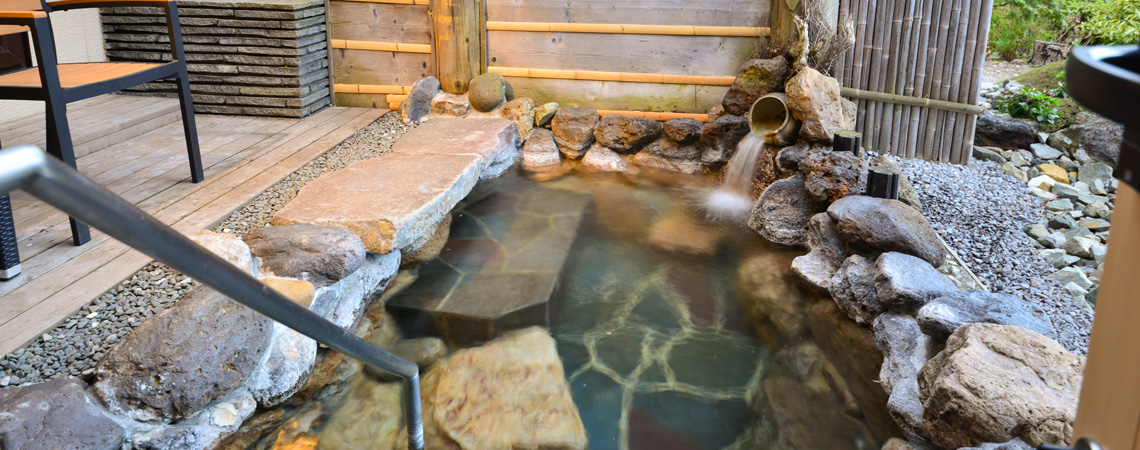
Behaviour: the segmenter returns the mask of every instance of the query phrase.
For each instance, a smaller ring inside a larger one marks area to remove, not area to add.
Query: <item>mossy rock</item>
[[[494,110],[506,101],[508,85],[506,81],[500,74],[494,73],[488,73],[475,77],[469,84],[468,95],[468,99],[472,107],[476,110],[482,112],[489,112]]]

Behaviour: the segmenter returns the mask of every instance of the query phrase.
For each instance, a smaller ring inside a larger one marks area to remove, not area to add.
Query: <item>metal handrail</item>
[[[21,189],[103,232],[288,327],[370,366],[400,376],[404,381],[404,403],[410,450],[423,450],[424,446],[418,365],[385,351],[358,337],[294,302],[151,216],[38,148],[30,146],[19,146],[0,151],[0,194]]]

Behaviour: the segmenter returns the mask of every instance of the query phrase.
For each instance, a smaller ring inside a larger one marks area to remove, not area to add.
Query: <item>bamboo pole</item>
[[[943,67],[942,82],[938,98],[942,100],[950,100],[950,89],[955,82],[952,78],[954,65],[961,46],[959,30],[960,17],[964,0],[953,0],[950,19],[948,23],[949,33],[947,51],[945,55],[945,63]],[[952,129],[950,125],[954,116],[944,112],[939,129],[940,144],[939,145],[940,153],[939,162],[949,162],[952,140]]]
[[[869,26],[873,26],[872,35],[868,36],[871,43],[870,62],[868,68],[869,80],[866,86],[868,90],[880,91],[879,80],[882,70],[882,58],[883,32],[890,27],[884,26],[884,10],[889,9],[884,0],[876,2],[873,20],[869,20]],[[880,127],[877,118],[878,102],[868,102],[867,115],[868,120],[867,127],[868,132],[864,132],[864,142],[868,143],[870,148],[876,151],[880,151],[878,145],[878,131]]]
[[[847,66],[847,55],[849,52],[845,51],[836,61],[833,70],[833,75],[839,82],[841,86],[844,84],[844,72]],[[838,6],[838,21],[836,25],[837,33],[842,23],[848,9],[850,0],[840,0]]]
[[[873,87],[876,92],[885,92],[887,89],[889,73],[886,72],[892,60],[890,52],[893,42],[891,38],[894,29],[893,20],[897,10],[904,6],[904,1],[895,0],[893,3],[887,2],[882,9],[881,13],[882,23],[889,26],[878,28],[882,31],[876,33],[880,38],[879,45],[881,62],[879,68],[882,73],[878,77],[877,83]],[[875,119],[876,147],[881,152],[889,153],[887,138],[889,131],[889,124],[885,119],[886,110],[892,105],[879,102],[875,109]]]
[[[898,68],[903,48],[899,45],[907,6],[911,2],[895,0],[890,20],[891,26],[890,36],[884,45],[887,61],[887,67],[884,79],[884,83],[880,91],[893,94],[899,94],[895,87],[898,76]],[[895,104],[891,103],[882,104],[879,120],[881,124],[879,141],[884,153],[895,154],[893,127],[893,119]]]
[[[917,75],[916,70],[920,57],[919,53],[921,36],[920,35],[922,22],[924,17],[924,0],[916,0],[913,11],[907,53],[907,61],[904,67],[905,77],[902,86],[902,96],[914,96],[914,82]],[[902,157],[909,157],[914,151],[915,143],[910,135],[911,125],[911,115],[915,108],[913,105],[906,105],[901,108],[901,112],[897,121],[900,128],[899,132],[901,145],[898,155]]]
[[[599,117],[612,114],[648,118],[659,121],[666,121],[677,118],[691,118],[703,122],[708,122],[708,114],[684,113],[664,112],[630,111],[622,110],[598,110]]]
[[[944,50],[949,44],[949,24],[952,2],[944,0],[941,4],[939,19],[936,23],[939,25],[934,33],[938,36],[936,44],[933,49],[933,67],[931,67],[931,81],[927,97],[937,100],[941,88],[942,80],[942,73],[945,62]],[[931,154],[926,159],[932,161],[937,161],[940,153],[938,146],[940,142],[938,134],[943,115],[941,110],[930,111],[929,118],[926,124],[926,144],[930,149]]]
[[[486,71],[486,46],[485,5],[482,0],[430,0],[430,9],[432,25],[436,74],[444,91],[451,94],[461,94],[466,92],[469,82],[476,76]]]
[[[908,95],[921,98],[925,92],[924,85],[927,60],[932,10],[936,0],[922,0],[922,19],[918,31],[919,41],[915,50],[916,62],[913,72],[911,91]],[[907,157],[911,158],[921,156],[922,144],[920,129],[923,108],[912,106],[909,117],[908,140],[911,146],[907,152]]]
[[[975,37],[978,43],[975,47],[974,60],[971,69],[969,88],[968,92],[970,96],[969,103],[977,103],[983,68],[985,63],[986,47],[992,14],[993,0],[981,0],[978,14],[975,19],[979,28],[979,32]],[[972,148],[977,117],[972,115],[966,118],[963,135],[966,148]],[[968,164],[973,151],[965,152],[962,164]]]
[[[871,40],[866,38],[867,22],[868,11],[873,7],[873,0],[855,2],[859,5],[859,13],[855,30],[857,40],[854,46],[853,66],[851,82],[846,86],[859,89],[866,89],[866,61],[865,50]],[[866,116],[867,102],[860,99],[857,103],[856,127],[866,139],[869,135],[866,125]]]
[[[955,47],[954,62],[950,78],[951,82],[947,100],[961,102],[960,93],[965,90],[962,86],[963,82],[962,78],[963,68],[967,54],[972,58],[973,49],[970,43],[970,37],[976,28],[971,26],[970,17],[974,0],[963,0],[962,11],[958,24],[959,32]],[[960,114],[951,114],[946,127],[949,134],[949,156],[948,161],[955,162],[961,157],[961,132]]]
[[[915,1],[907,1],[905,14],[901,24],[901,31],[899,37],[899,51],[894,53],[899,57],[895,69],[895,81],[892,91],[897,94],[904,94],[907,79],[914,73],[908,70],[913,53],[911,46],[911,38],[913,33],[915,17]],[[902,105],[892,105],[891,128],[891,147],[893,155],[902,156],[905,151],[905,143],[906,128],[901,120],[903,112],[906,107]]]
[[[730,76],[713,76],[615,72],[526,68],[521,68],[493,66],[488,68],[489,73],[498,73],[505,77],[557,79],[600,81],[615,81],[666,84],[678,84],[720,86],[731,86],[735,78]]]
[[[969,7],[964,15],[966,17],[968,29],[964,45],[963,60],[958,69],[957,82],[954,88],[954,96],[950,99],[962,103],[976,104],[977,93],[970,90],[972,71],[972,66],[975,62],[976,48],[978,46],[977,35],[981,32],[978,18],[978,10],[981,6],[983,0],[969,0]],[[954,148],[957,153],[951,155],[951,162],[958,164],[968,164],[972,153],[972,142],[965,141],[967,116],[958,114],[955,121],[954,136]]]

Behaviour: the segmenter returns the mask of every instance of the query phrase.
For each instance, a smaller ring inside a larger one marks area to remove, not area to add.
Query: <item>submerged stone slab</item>
[[[348,229],[360,237],[368,251],[381,254],[413,244],[435,230],[435,226],[474,187],[483,166],[482,155],[394,154],[375,159],[361,161],[317,179],[300,190],[297,197],[280,209],[270,222],[275,226],[304,223]]]
[[[506,331],[534,325],[548,325],[549,302],[577,233],[577,228],[590,197],[584,194],[544,188],[535,188],[522,193],[499,191],[459,213],[451,231],[452,238],[438,258],[421,267],[418,281],[387,302],[387,308],[410,332],[442,336],[453,345],[464,346],[490,340]]]
[[[392,147],[392,154],[441,155],[475,155],[481,158],[481,169],[490,165],[504,153],[514,149],[518,146],[516,124],[511,120],[499,118],[438,118],[427,122],[411,130],[399,139]]]
[[[423,385],[423,414],[425,421],[425,441],[434,449],[454,449],[471,450],[496,448],[526,450],[585,450],[588,445],[585,429],[570,391],[554,340],[545,330],[533,326],[480,347],[459,351],[439,362],[425,375]]]
[[[47,382],[0,390],[0,449],[42,450],[73,449],[108,450],[121,448],[125,435],[124,429],[106,416],[86,392],[86,384],[77,379],[58,379]]]

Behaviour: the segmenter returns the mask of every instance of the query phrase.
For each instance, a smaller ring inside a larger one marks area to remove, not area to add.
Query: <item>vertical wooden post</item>
[[[453,94],[461,94],[465,92],[471,79],[478,75],[486,72],[487,62],[486,51],[487,47],[486,10],[484,0],[430,0],[430,10],[433,29],[433,52],[437,77],[440,82],[443,91]]]
[[[1086,437],[1094,439],[1102,448],[1114,450],[1140,449],[1140,382],[1140,326],[1140,301],[1136,298],[1140,288],[1140,277],[1136,276],[1136,256],[1140,248],[1140,192],[1120,181],[1112,221],[1113,231],[1106,256],[1104,277],[1098,293],[1096,311],[1075,425],[1074,437]]]

